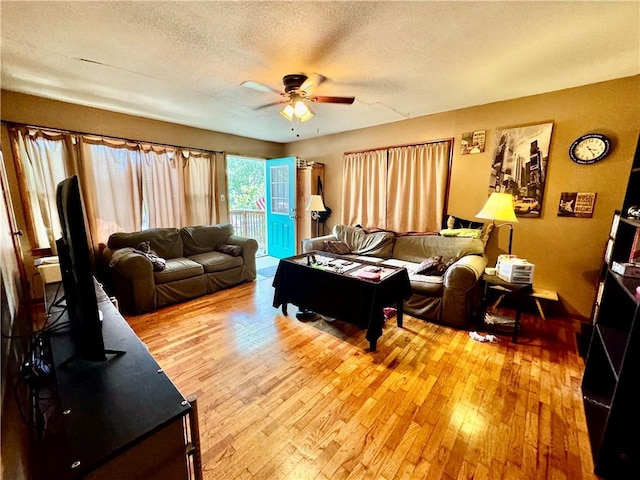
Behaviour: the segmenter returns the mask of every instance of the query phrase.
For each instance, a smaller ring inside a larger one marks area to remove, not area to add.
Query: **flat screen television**
[[[77,176],[72,176],[59,183],[56,192],[56,199],[62,234],[56,242],[71,336],[76,352],[64,364],[71,360],[80,359],[91,361],[105,361],[107,350],[105,350],[102,332],[102,322],[95,289],[91,246],[88,240],[84,207]]]

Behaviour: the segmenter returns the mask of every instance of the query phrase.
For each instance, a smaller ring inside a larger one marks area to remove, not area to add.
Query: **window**
[[[270,168],[271,170],[271,213],[288,215],[290,202],[289,195],[288,166],[275,166]]]
[[[382,228],[400,232],[413,231],[440,231],[446,207],[451,150],[451,141],[444,141],[417,145],[350,153],[344,155],[343,173],[342,224]]]
[[[29,239],[34,248],[53,247],[60,233],[55,196],[58,182],[72,175],[78,174],[93,244],[106,243],[110,234],[120,231],[133,231],[155,227],[181,227],[187,225],[218,223],[219,217],[216,190],[216,167],[219,160],[224,158],[223,153],[179,148],[110,138],[11,125],[9,131],[15,158],[18,163],[19,185],[27,218]]]

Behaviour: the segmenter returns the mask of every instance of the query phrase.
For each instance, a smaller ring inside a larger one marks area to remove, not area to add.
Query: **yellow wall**
[[[534,284],[538,287],[556,290],[570,315],[589,318],[595,293],[598,272],[614,209],[621,207],[627,180],[638,137],[640,122],[640,75],[592,85],[421,117],[385,125],[288,144],[285,153],[325,164],[325,201],[333,210],[328,226],[339,223],[341,214],[342,160],[343,152],[447,138],[454,138],[454,152],[448,213],[472,220],[487,198],[495,129],[550,122],[554,123],[541,218],[521,218],[514,228],[513,253],[535,264]],[[613,140],[612,154],[604,160],[594,165],[578,165],[570,161],[567,151],[570,145],[577,137],[588,132],[603,132]],[[597,192],[594,216],[589,219],[557,217],[557,209],[561,192]],[[461,134],[476,130],[487,130],[487,147],[483,154],[461,155],[459,149]],[[503,227],[498,235],[493,235],[488,247],[490,262],[495,262],[496,254],[506,251],[508,244],[508,229]]]
[[[554,123],[541,219],[521,218],[514,228],[514,253],[535,263],[535,286],[558,291],[564,307],[572,315],[586,317],[590,316],[599,266],[613,211],[621,205],[640,127],[640,75],[622,79],[524,98],[431,115],[360,130],[282,145],[135,117],[9,92],[2,91],[2,120],[206,149],[223,150],[230,154],[270,158],[291,155],[325,164],[325,201],[334,210],[327,226],[340,222],[341,210],[343,152],[447,138],[454,138],[453,169],[448,213],[470,219],[479,211],[487,195],[495,129],[550,122]],[[572,141],[582,134],[597,131],[609,135],[614,144],[611,155],[595,165],[576,165],[568,159],[567,151]],[[557,217],[556,213],[560,195],[564,191],[598,192],[594,215],[591,219]],[[487,130],[487,148],[483,154],[459,155],[459,144],[462,132]],[[503,229],[489,242],[488,251],[492,263],[498,252],[507,249],[507,229]],[[9,153],[6,137],[3,130],[3,151]]]

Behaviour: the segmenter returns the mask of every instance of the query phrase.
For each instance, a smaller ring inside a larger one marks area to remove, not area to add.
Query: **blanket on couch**
[[[395,239],[394,232],[382,231],[367,233],[364,229],[340,224],[333,227],[333,233],[338,241],[345,243],[353,254],[364,255],[368,255],[383,258],[391,258]]]

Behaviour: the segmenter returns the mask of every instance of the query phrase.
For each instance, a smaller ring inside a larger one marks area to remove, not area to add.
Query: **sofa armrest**
[[[488,262],[487,257],[483,255],[467,255],[460,258],[449,267],[445,273],[444,280],[445,287],[456,288],[467,290],[473,287],[481,277]]]
[[[488,260],[485,255],[467,255],[462,257],[449,267],[445,273],[444,279],[441,316],[442,320],[448,324],[458,326],[463,328],[468,326],[471,320],[471,314],[476,306],[478,296],[474,290],[478,288],[479,281],[487,264]]]
[[[257,274],[256,261],[256,255],[258,248],[258,243],[256,239],[232,235],[226,238],[226,243],[232,245],[237,245],[241,247],[244,266],[246,267],[253,279],[255,279]]]
[[[305,253],[313,251],[324,251],[325,247],[324,242],[327,241],[337,241],[337,239],[333,234],[326,235],[312,238],[304,239],[302,241],[302,253]]]
[[[107,247],[102,254],[112,278],[112,285],[115,295],[123,306],[123,310],[138,314],[154,310],[156,306],[155,282],[153,265],[147,256],[139,252],[129,251],[119,256],[114,263],[112,262],[119,249],[113,250]]]

